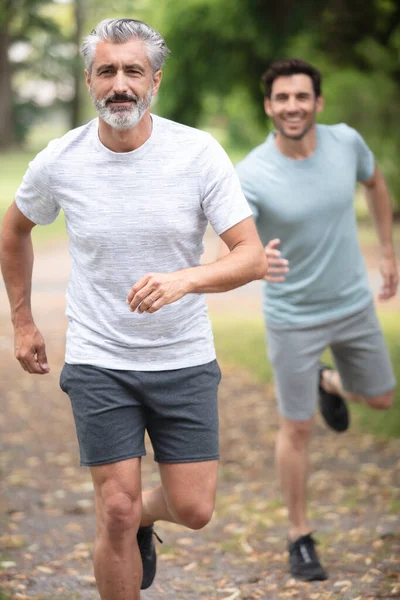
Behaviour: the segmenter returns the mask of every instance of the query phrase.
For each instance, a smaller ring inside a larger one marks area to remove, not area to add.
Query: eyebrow
[[[279,92],[274,95],[274,97],[278,98],[281,97],[286,97],[290,95],[290,93],[288,92]],[[293,94],[296,96],[304,95],[305,96],[311,96],[311,93],[306,91],[300,91]]]
[[[136,69],[142,73],[146,72],[143,66],[137,63],[133,63],[131,64],[124,64],[123,67],[125,69]],[[116,69],[115,64],[111,63],[107,63],[101,65],[96,68],[96,72],[97,74],[101,72],[102,70],[107,69]]]

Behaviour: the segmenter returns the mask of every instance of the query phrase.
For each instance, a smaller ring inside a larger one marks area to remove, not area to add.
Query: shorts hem
[[[278,411],[280,415],[284,417],[286,419],[298,422],[311,420],[315,415],[317,411],[317,407],[314,409],[310,416],[302,416],[294,415],[296,416],[291,415],[286,411],[284,411],[278,407]]]
[[[99,466],[113,463],[120,462],[134,458],[139,458],[143,457],[147,454],[145,453],[142,453],[138,454],[126,455],[119,457],[114,458],[99,460],[101,461],[80,461],[80,466],[86,467]]]
[[[395,380],[392,385],[388,386],[386,386],[383,388],[378,388],[372,392],[370,391],[367,392],[363,391],[354,390],[354,389],[345,388],[345,392],[349,393],[350,394],[358,396],[362,396],[366,398],[371,398],[371,399],[395,390],[397,383]]]
[[[181,458],[177,459],[173,458],[163,458],[154,456],[154,461],[158,463],[167,464],[191,463],[211,461],[219,460],[221,455],[217,454],[209,457],[199,457]]]

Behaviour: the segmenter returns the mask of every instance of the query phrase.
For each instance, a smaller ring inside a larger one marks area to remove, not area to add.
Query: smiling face
[[[160,70],[153,74],[150,63],[147,57],[145,45],[142,40],[134,39],[128,42],[119,44],[103,41],[97,45],[91,73],[86,72],[86,81],[93,103],[100,118],[114,129],[123,131],[136,126],[150,107],[152,97],[158,90],[161,80],[162,74]]]
[[[317,112],[318,113],[323,109],[323,98],[320,96],[316,98],[311,78],[305,74],[295,74],[293,75],[277,77],[273,83],[270,98],[266,98],[264,104],[266,113],[270,116],[278,132],[285,138],[295,140],[301,140],[314,126]]]

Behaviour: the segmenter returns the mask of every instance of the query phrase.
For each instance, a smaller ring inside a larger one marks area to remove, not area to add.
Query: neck
[[[121,131],[113,128],[109,125],[99,118],[99,128],[98,133],[101,143],[107,148],[117,153],[129,152],[135,150],[145,143],[150,137],[152,130],[152,118],[148,109],[136,126],[130,129]]]
[[[311,156],[314,152],[317,146],[316,126],[314,124],[311,129],[300,139],[293,139],[286,137],[280,132],[278,131],[275,137],[275,142],[276,146],[281,153],[290,158],[298,160],[302,160]]]

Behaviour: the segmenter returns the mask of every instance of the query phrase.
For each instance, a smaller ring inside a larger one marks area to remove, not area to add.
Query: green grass
[[[255,317],[229,316],[210,313],[212,318],[217,355],[221,363],[243,367],[253,374],[258,381],[272,383],[272,369],[266,357],[266,351],[264,335],[264,325],[261,315]],[[370,432],[383,437],[400,437],[400,387],[398,387],[393,408],[389,411],[376,411],[362,405],[351,404],[353,423],[363,431]],[[380,312],[379,316],[383,329],[398,382],[400,383],[400,320],[398,312]],[[332,362],[328,350],[322,358],[328,362]]]

